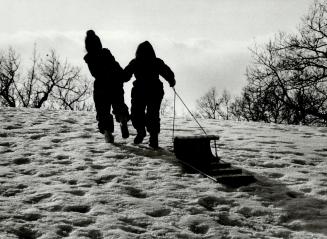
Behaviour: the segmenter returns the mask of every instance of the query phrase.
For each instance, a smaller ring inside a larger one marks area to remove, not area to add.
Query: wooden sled
[[[228,186],[235,187],[244,186],[252,183],[256,181],[255,177],[252,175],[239,168],[233,167],[230,163],[222,162],[217,155],[216,142],[214,142],[215,144],[216,155],[213,155],[211,148],[211,141],[214,140],[214,141],[219,140],[219,136],[211,135],[207,135],[203,136],[178,136],[174,138],[174,152],[177,159],[187,168],[202,174],[211,179],[219,183],[224,184]]]

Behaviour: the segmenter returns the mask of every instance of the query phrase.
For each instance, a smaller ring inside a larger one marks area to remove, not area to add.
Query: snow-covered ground
[[[223,160],[254,173],[259,182],[235,189],[223,186],[199,175],[185,173],[173,154],[162,150],[157,152],[133,145],[134,129],[130,126],[131,138],[123,140],[116,125],[116,145],[106,144],[101,134],[97,132],[94,112],[48,111],[44,110],[0,108],[0,238],[10,239],[59,238],[239,238],[327,238],[327,128],[209,120],[201,122],[209,134],[221,135],[219,142],[219,154]],[[177,119],[175,135],[202,135],[201,131],[191,119]],[[160,135],[160,145],[167,148],[172,146],[172,118],[162,119],[162,131]]]

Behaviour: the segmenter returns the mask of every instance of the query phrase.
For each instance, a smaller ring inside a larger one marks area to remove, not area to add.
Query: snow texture
[[[210,120],[200,121],[209,134],[219,135],[219,156],[225,161],[253,173],[258,180],[257,183],[235,189],[214,182],[197,174],[191,174],[184,170],[171,152],[167,150],[152,151],[147,148],[133,145],[135,131],[130,124],[131,137],[125,141],[121,138],[118,125],[116,125],[115,144],[106,144],[103,137],[97,130],[94,112],[51,111],[47,110],[0,108],[0,238],[8,239],[103,238],[255,238],[327,238],[327,128]],[[202,135],[201,131],[191,119],[177,118],[175,135]],[[164,148],[172,148],[172,118],[164,118],[162,122],[162,130],[160,136],[160,145]],[[147,145],[148,135],[143,144]]]

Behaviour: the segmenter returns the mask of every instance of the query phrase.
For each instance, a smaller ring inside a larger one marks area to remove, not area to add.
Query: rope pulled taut
[[[176,96],[177,96],[188,111],[196,122],[201,129],[204,133],[206,135],[207,135],[206,131],[204,129],[193,114],[190,110],[186,105],[182,99],[176,91],[175,88],[173,88],[174,92],[174,117],[173,121],[175,121],[175,100]],[[174,123],[173,124],[174,126]]]
[[[174,141],[174,137],[175,125],[176,109],[176,92],[174,86],[173,88],[174,92],[174,96],[173,109],[173,127],[172,138],[172,142]]]

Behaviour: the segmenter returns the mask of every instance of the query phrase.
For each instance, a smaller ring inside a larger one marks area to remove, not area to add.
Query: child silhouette
[[[158,135],[160,132],[160,108],[164,93],[163,84],[159,79],[159,74],[167,81],[172,88],[176,82],[172,70],[159,58],[157,58],[154,50],[150,42],[146,41],[138,46],[135,57],[126,67],[124,71],[127,77],[125,81],[129,81],[133,74],[136,79],[133,83],[133,86],[131,94],[131,118],[133,126],[137,130],[137,134],[134,140],[134,144],[141,144],[146,134],[146,128],[150,135],[149,146],[155,149],[159,148],[158,141]]]
[[[114,138],[112,134],[114,130],[114,126],[113,117],[111,113],[111,106],[113,109],[113,113],[116,117],[116,121],[120,122],[122,137],[127,138],[129,137],[129,133],[127,123],[129,119],[129,115],[128,108],[124,102],[124,92],[123,88],[124,76],[123,70],[110,52],[108,48],[103,48],[100,39],[93,30],[88,30],[85,39],[85,46],[87,53],[84,57],[84,59],[88,66],[91,75],[95,78],[93,95],[96,111],[96,118],[98,122],[98,128],[100,132],[105,135],[106,142],[112,143],[114,142]]]

